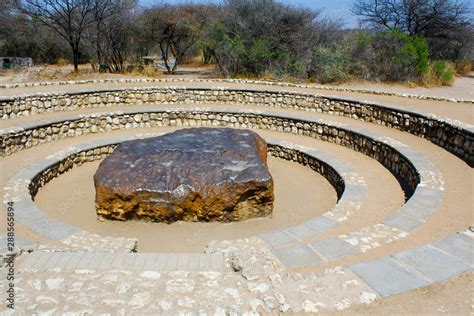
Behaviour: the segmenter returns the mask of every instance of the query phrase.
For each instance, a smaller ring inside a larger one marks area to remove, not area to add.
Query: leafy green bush
[[[349,52],[341,47],[337,46],[330,48],[319,46],[314,48],[310,65],[307,72],[310,80],[322,83],[333,83],[346,81],[350,78],[350,74],[353,64]]]
[[[455,77],[455,69],[450,65],[446,62],[441,60],[438,60],[432,63],[432,74],[437,82],[442,85],[444,86],[448,86],[453,84]]]
[[[357,37],[354,52],[354,58],[357,62],[357,74],[366,79],[385,81],[418,81],[429,71],[429,48],[425,39],[418,36],[410,36],[397,30],[392,30],[378,33],[374,35],[362,32]]]

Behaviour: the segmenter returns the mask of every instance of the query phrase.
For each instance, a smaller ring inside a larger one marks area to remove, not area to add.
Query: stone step
[[[450,235],[431,244],[425,245],[403,252],[394,255],[371,261],[355,264],[347,267],[379,294],[380,296],[385,297],[414,289],[438,282],[450,279],[467,271],[471,271],[474,266],[472,254],[473,244],[473,239],[461,233]]]
[[[117,270],[140,271],[223,271],[224,267],[224,260],[222,254],[218,253],[214,254],[182,253],[118,253],[96,252],[46,252],[37,251],[24,255],[18,265],[19,269],[34,269],[42,271],[51,269],[72,270]]]

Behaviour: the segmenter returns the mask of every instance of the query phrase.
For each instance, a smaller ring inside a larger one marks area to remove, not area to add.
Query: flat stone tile
[[[385,224],[391,226],[410,233],[414,231],[425,222],[411,218],[399,213],[395,213],[394,215],[387,219],[382,222]]]
[[[381,259],[357,264],[349,266],[348,268],[362,279],[366,283],[383,297],[392,295],[410,290],[430,284],[427,280],[423,279],[412,273],[403,267],[392,257],[386,257]]]
[[[177,270],[187,270],[189,259],[190,258],[186,255],[178,255],[177,266]]]
[[[122,263],[123,266],[127,268],[135,269],[135,262],[137,258],[137,256],[131,256],[130,254],[126,254]]]
[[[364,201],[367,197],[367,187],[363,185],[359,185],[349,184],[345,186],[347,187],[343,193],[347,200],[356,202],[360,202]]]
[[[216,271],[223,271],[224,269],[224,259],[222,254],[218,253],[211,255],[210,268],[211,270]]]
[[[50,239],[57,240],[61,240],[73,234],[80,232],[80,229],[61,222],[53,218],[49,218],[46,220],[39,220],[27,226],[33,230]]]
[[[177,255],[175,254],[167,254],[168,257],[165,268],[164,270],[169,271],[173,271],[177,269],[178,259]]]
[[[328,231],[338,226],[337,222],[331,219],[324,216],[319,216],[305,222],[305,223],[319,231],[320,233]]]
[[[204,255],[200,255],[200,271],[205,271],[210,269],[210,263],[211,259],[210,256]]]
[[[106,255],[102,256],[100,263],[99,261],[98,264],[98,269],[103,270],[110,269],[111,264],[113,260],[114,259],[110,256]]]
[[[111,260],[109,269],[121,270],[122,269],[127,269],[127,267],[123,265],[123,262],[125,258],[126,254],[124,253],[117,253],[113,256],[111,256]]]
[[[89,269],[93,270],[97,268],[95,264],[94,258],[92,253],[85,253],[85,255],[81,257],[78,261],[76,268],[77,269],[82,269],[86,270]]]
[[[427,188],[420,187],[416,190],[415,194],[397,213],[403,214],[413,218],[418,219],[423,221],[427,219],[438,207],[441,201],[443,195],[443,191]]]
[[[314,265],[322,263],[323,259],[307,245],[302,246],[285,248],[278,249],[274,249],[273,252],[276,256],[286,267],[291,268],[299,266],[308,265]]]
[[[393,256],[395,258],[400,262],[401,262],[412,267],[426,276],[435,281],[441,281],[470,270],[470,266],[466,263],[429,245],[425,245],[406,252],[399,253]]]
[[[309,244],[317,253],[327,260],[331,260],[356,254],[360,252],[360,249],[355,247],[341,239],[337,237],[334,237],[322,240]]]
[[[462,234],[454,234],[434,242],[433,241],[432,245],[460,259],[467,263],[472,267],[474,267],[474,240],[469,237]]]
[[[265,241],[270,245],[273,247],[281,247],[298,241],[296,238],[290,235],[284,231],[282,230],[275,230],[269,232],[258,235],[258,237],[259,237]]]
[[[38,269],[45,263],[48,258],[48,254],[43,252],[32,252],[34,253],[26,254],[24,256],[24,260],[19,264],[20,268],[31,269]]]
[[[79,267],[79,262],[85,255],[85,253],[83,252],[75,252],[71,257],[66,265],[62,269],[73,270]],[[108,264],[107,266],[109,266]]]
[[[188,265],[188,269],[192,271],[199,271],[200,265],[200,254],[190,254],[189,256]]]
[[[157,255],[152,253],[148,253],[146,257],[146,259],[144,263],[143,270],[147,271],[151,270],[155,270],[156,260],[157,262],[158,257]]]
[[[67,268],[69,263],[72,259],[74,257],[74,253],[70,252],[65,252],[61,258],[56,264],[56,267],[61,269],[65,269]]]
[[[286,229],[286,231],[300,240],[309,239],[307,238],[315,237],[320,234],[320,231],[310,226],[305,223],[297,225],[296,225]]]
[[[155,265],[156,270],[165,270],[166,268],[169,255],[167,254],[159,254],[156,262]]]

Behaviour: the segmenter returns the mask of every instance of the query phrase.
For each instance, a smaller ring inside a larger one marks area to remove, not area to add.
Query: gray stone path
[[[443,281],[467,271],[473,270],[474,266],[473,254],[474,239],[463,232],[451,235],[427,245],[421,246],[414,249],[377,260],[356,264],[348,267],[372,288],[383,297],[407,291],[436,282]],[[450,249],[449,253],[442,249]],[[438,248],[438,244],[442,248]]]
[[[92,252],[46,252],[36,251],[29,254],[24,254],[18,268],[23,269],[46,270],[59,268],[63,270],[107,270],[156,271],[223,271],[223,255],[218,253],[212,254],[162,253],[126,253]]]

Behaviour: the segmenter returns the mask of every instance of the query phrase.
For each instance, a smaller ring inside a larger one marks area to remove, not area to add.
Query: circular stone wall
[[[274,229],[285,227],[299,223],[317,216],[330,209],[336,204],[337,195],[333,187],[324,177],[304,166],[274,157],[268,157],[269,171],[274,179],[274,187],[275,199],[272,217],[251,219],[240,222],[222,223],[177,222],[172,224],[129,221],[125,222],[113,221],[98,222],[96,218],[94,199],[95,193],[93,185],[93,176],[97,169],[100,161],[91,162],[76,168],[54,179],[39,191],[35,198],[38,207],[45,212],[61,221],[100,235],[122,237],[133,237],[138,239],[138,252],[200,252],[209,240],[230,239],[248,237]]]

